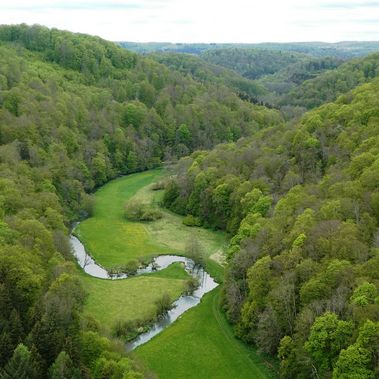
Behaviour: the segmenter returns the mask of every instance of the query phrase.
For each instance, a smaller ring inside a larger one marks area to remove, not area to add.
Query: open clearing
[[[114,180],[95,193],[96,202],[94,216],[82,222],[77,229],[76,233],[97,262],[107,267],[123,264],[132,259],[160,254],[174,253],[182,255],[185,250],[186,241],[190,238],[197,238],[207,258],[207,271],[221,282],[223,277],[223,267],[218,263],[222,260],[227,238],[224,233],[197,228],[188,227],[182,224],[182,217],[161,208],[163,219],[146,223],[127,221],[124,216],[124,203],[134,198],[158,207],[163,191],[152,191],[151,185],[162,176],[162,171],[156,170],[131,175]],[[137,349],[133,354],[160,378],[204,378],[237,379],[252,378],[259,379],[275,377],[264,363],[262,358],[253,350],[234,337],[232,329],[225,319],[219,305],[220,286],[204,297],[201,303],[184,314],[176,322],[150,341]],[[154,312],[156,300],[166,292],[174,299],[178,298],[182,292],[188,275],[179,264],[175,264],[157,273],[121,280],[113,280],[96,279],[81,272],[80,276],[89,295],[85,305],[85,313],[92,316],[100,322],[104,331],[108,333],[118,320],[126,321],[146,318]]]
[[[201,379],[205,378],[220,379],[259,379],[274,378],[275,376],[263,362],[262,357],[233,336],[232,328],[227,322],[219,307],[219,298],[220,288],[217,288],[204,297],[201,304],[187,312],[172,325],[150,341],[136,349],[134,355],[161,379],[179,378],[184,379]]]
[[[84,309],[84,313],[90,315],[100,322],[103,328],[107,331],[119,320],[126,321],[147,318],[154,313],[155,309],[154,301],[159,298],[165,293],[168,293],[173,300],[178,298],[181,294],[184,288],[185,280],[190,277],[184,270],[179,263],[172,265],[166,269],[152,274],[127,279],[117,280],[98,279],[85,274],[81,274],[81,279],[88,294]]]
[[[97,262],[106,267],[110,267],[123,264],[132,259],[150,256],[156,254],[165,254],[169,253],[180,254],[184,253],[186,242],[191,238],[197,238],[207,257],[224,249],[226,242],[225,233],[212,231],[197,227],[193,228],[182,224],[182,217],[161,208],[164,218],[151,222],[129,222],[124,215],[124,203],[131,199],[139,199],[147,203],[158,203],[163,192],[151,190],[151,184],[159,179],[163,175],[159,169],[118,178],[110,182],[96,192],[95,197],[96,201],[94,215],[80,224],[75,232]]]

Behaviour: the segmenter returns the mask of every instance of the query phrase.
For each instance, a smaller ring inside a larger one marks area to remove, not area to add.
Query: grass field
[[[136,349],[134,355],[161,379],[179,378],[184,379],[203,379],[207,378],[218,379],[261,379],[274,378],[275,374],[264,364],[261,356],[234,337],[233,332],[221,311],[219,305],[219,296],[220,288],[217,288],[204,297],[200,305],[188,311],[172,325],[147,343]]]
[[[89,251],[96,261],[106,267],[110,267],[124,263],[132,259],[149,255],[169,252],[168,248],[157,243],[153,240],[142,223],[129,222],[124,217],[124,204],[128,200],[141,188],[150,184],[156,180],[161,174],[160,170],[155,170],[122,177],[114,180],[99,189],[95,194],[96,203],[93,217],[85,220],[76,228],[75,232]]]
[[[136,199],[157,205],[162,195],[162,191],[152,191],[151,185],[163,175],[161,171],[155,170],[122,177],[109,183],[95,193],[96,201],[94,216],[82,222],[75,232],[97,261],[106,267],[112,267],[136,258],[168,253],[184,254],[187,239],[196,237],[201,245],[207,258],[207,271],[222,282],[223,268],[217,261],[222,254],[226,244],[225,234],[198,228],[190,228],[182,224],[182,217],[161,208],[163,218],[154,222],[142,223],[127,221],[124,216],[124,205],[127,200]],[[267,378],[273,377],[260,356],[234,337],[232,329],[225,319],[219,307],[219,298],[220,286],[204,297],[200,305],[189,310],[171,326],[147,343],[136,350],[134,354],[139,360],[161,378],[218,378],[222,379]],[[116,281],[97,279],[81,273],[81,278],[88,294],[84,311],[99,321],[107,334],[116,322],[148,318],[155,310],[154,302],[166,292],[174,299],[180,295],[188,276],[178,263],[166,269],[153,274]]]
[[[114,324],[119,320],[125,321],[148,318],[155,310],[154,302],[166,292],[174,299],[178,298],[181,294],[183,290],[185,281],[189,276],[179,264],[174,264],[163,270],[149,275],[136,277],[123,280],[107,280],[94,278],[84,273],[80,276],[88,295],[84,309],[84,313],[90,315],[100,322],[105,330],[109,331]]]
[[[156,254],[174,253],[183,254],[186,242],[189,238],[197,237],[205,253],[208,256],[222,252],[227,240],[224,233],[211,231],[200,228],[191,228],[181,224],[182,217],[162,209],[164,216],[161,220],[144,223],[127,221],[124,216],[124,205],[127,200],[140,198],[146,203],[157,202],[163,191],[152,191],[150,185],[163,174],[159,169],[150,171],[131,175],[114,180],[104,186],[95,193],[95,207],[94,216],[84,221],[76,228],[75,232],[98,263],[108,268],[125,263],[129,260],[141,257],[146,257]]]

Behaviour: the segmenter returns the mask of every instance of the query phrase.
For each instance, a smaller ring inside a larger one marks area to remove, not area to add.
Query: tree
[[[362,379],[374,379],[374,372],[367,367],[370,362],[370,355],[369,351],[363,348],[358,345],[354,344],[345,349],[342,350],[336,363],[335,368],[333,371],[333,379],[353,379],[357,378]]]
[[[195,235],[191,235],[186,242],[185,249],[185,254],[188,258],[192,259],[195,263],[201,266],[205,265],[205,260],[204,253],[203,249],[198,239]]]
[[[353,330],[353,324],[350,322],[339,320],[336,314],[329,312],[327,312],[316,319],[311,328],[311,331],[309,337],[304,346],[306,351],[309,353],[320,375],[326,372],[331,372],[341,350],[347,346]]]
[[[72,360],[66,352],[62,351],[57,357],[55,361],[51,366],[49,370],[51,379],[78,379],[81,377],[79,369],[74,367]]]
[[[8,362],[5,367],[0,373],[0,377],[3,379],[30,379],[37,378],[35,364],[33,360],[32,356],[28,348],[24,344],[19,344],[16,348],[11,358]]]

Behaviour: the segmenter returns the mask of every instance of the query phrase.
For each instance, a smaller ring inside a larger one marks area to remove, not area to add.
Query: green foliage
[[[359,85],[368,82],[379,75],[378,53],[375,53],[363,58],[358,58],[347,62],[333,69],[324,72],[314,78],[310,78],[294,88],[281,100],[281,104],[287,104],[304,106],[309,109],[317,107],[324,103],[333,101],[339,96],[345,93]],[[349,104],[349,95],[341,96],[341,101]]]
[[[336,363],[333,373],[333,378],[339,378],[343,379],[354,378],[373,378],[377,376],[377,355],[379,347],[379,324],[368,320],[360,329],[358,337],[355,343],[351,345],[346,349],[342,350]]]
[[[24,344],[19,344],[15,349],[12,356],[2,371],[0,368],[0,377],[3,379],[11,379],[15,378],[26,379],[30,379],[37,378],[36,362],[34,362],[32,355],[28,348]]]
[[[156,309],[156,313],[157,317],[159,317],[167,313],[173,307],[172,302],[172,300],[169,294],[168,293],[164,293],[161,298],[157,299],[155,302]]]
[[[74,367],[73,363],[69,356],[66,352],[62,351],[57,357],[55,361],[50,368],[50,379],[60,379],[65,378],[74,379],[78,379],[81,377],[79,369]]]
[[[266,91],[261,85],[240,75],[236,72],[223,67],[218,64],[214,64],[194,55],[187,54],[167,53],[162,53],[162,52],[149,55],[155,60],[163,64],[184,74],[189,74],[196,80],[203,82],[219,83],[231,88],[241,93],[247,94],[249,96],[257,96],[262,94]]]
[[[326,371],[331,371],[340,351],[348,345],[349,338],[351,337],[353,327],[352,323],[344,321],[338,319],[337,315],[333,313],[326,313],[318,318],[317,317],[311,328],[310,334],[305,346],[306,351],[310,353],[312,359],[321,375]]]
[[[350,299],[350,302],[355,305],[364,306],[369,304],[373,304],[378,295],[377,287],[373,284],[368,282],[364,282],[359,286],[355,289]]]
[[[190,238],[186,241],[185,250],[185,256],[191,259],[197,264],[203,266],[204,266],[205,262],[205,258],[203,248],[195,235],[193,235],[189,237]]]
[[[163,217],[162,213],[158,210],[149,205],[141,203],[136,200],[129,200],[124,206],[125,212],[125,216],[128,220],[135,221],[153,221],[161,219]]]
[[[201,222],[199,218],[192,215],[188,215],[184,217],[182,223],[187,226],[193,227],[197,227],[201,226]]]
[[[216,226],[229,231],[232,236],[229,248],[229,262],[225,279],[224,302],[227,316],[235,324],[237,336],[271,354],[279,353],[281,361],[281,374],[286,378],[331,377],[347,377],[349,371],[375,378],[377,361],[367,344],[356,346],[360,329],[367,321],[375,324],[379,321],[377,232],[378,224],[378,166],[379,140],[377,136],[379,79],[370,77],[364,80],[369,82],[344,95],[334,102],[307,113],[299,121],[262,130],[233,144],[223,144],[208,152],[195,153],[179,163],[176,177],[166,190],[165,205],[176,211],[183,209],[185,213],[198,217],[203,225]],[[353,66],[360,72],[364,59],[340,66],[345,76]],[[366,58],[376,67],[377,55]],[[371,345],[378,346],[375,337]]]
[[[147,367],[163,378],[171,378],[175,377],[197,379],[200,375],[207,378],[217,377],[221,379],[237,378],[242,379],[255,378],[259,379],[270,378],[275,378],[274,367],[268,362],[263,362],[262,356],[254,349],[250,348],[234,337],[232,328],[225,319],[219,303],[220,287],[205,295],[199,305],[191,309],[182,316],[179,321],[175,323],[147,343],[137,348],[135,352],[137,357],[146,363]],[[163,355],[162,346],[166,347]]]

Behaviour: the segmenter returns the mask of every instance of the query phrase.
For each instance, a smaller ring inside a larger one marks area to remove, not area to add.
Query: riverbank
[[[107,268],[123,264],[129,260],[153,255],[175,253],[183,256],[186,241],[195,235],[202,247],[206,256],[207,270],[221,282],[223,275],[223,268],[216,260],[208,258],[222,255],[226,244],[225,234],[202,229],[188,227],[182,224],[182,217],[162,209],[163,219],[149,223],[131,222],[125,219],[123,206],[129,199],[138,198],[148,202],[158,202],[162,192],[151,190],[151,184],[162,176],[161,171],[156,170],[123,177],[110,182],[95,193],[96,202],[94,216],[80,224],[77,233],[97,262]],[[221,369],[231,377],[238,379],[251,378],[255,365],[265,367],[257,354],[251,359],[252,350],[234,338],[230,325],[224,319],[221,330],[219,319],[212,313],[214,308],[221,315],[219,304],[207,299],[214,299],[213,290],[200,304],[188,311],[162,333],[137,349],[137,355],[141,360],[142,365],[146,365],[163,378],[181,377],[216,378]],[[98,321],[109,332],[110,322],[134,320],[152,312],[155,303],[162,295],[162,291],[169,290],[174,298],[180,295],[185,281],[182,277],[184,270],[179,267],[170,267],[154,274],[116,281],[92,278],[82,273],[82,281],[89,295],[85,306],[85,313]],[[162,371],[154,361],[162,358],[170,367]],[[189,359],[193,361],[191,376],[185,376],[184,372],[191,369],[191,364],[178,363]],[[212,352],[203,359],[201,350],[195,346],[202,346]],[[262,371],[262,378],[271,378],[271,374]],[[162,337],[164,345],[158,345]],[[207,347],[206,340],[213,341]],[[236,342],[240,347],[236,354]],[[191,328],[197,332],[190,333]],[[240,365],[248,367],[242,369]]]
[[[148,343],[137,348],[133,355],[144,364],[161,379],[179,378],[184,379],[200,379],[204,378],[221,379],[259,379],[276,378],[274,371],[270,369],[271,363],[267,361],[254,350],[235,338],[231,327],[226,320],[220,308],[219,300],[221,288],[216,288],[205,296],[199,305],[186,313],[176,322]]]

